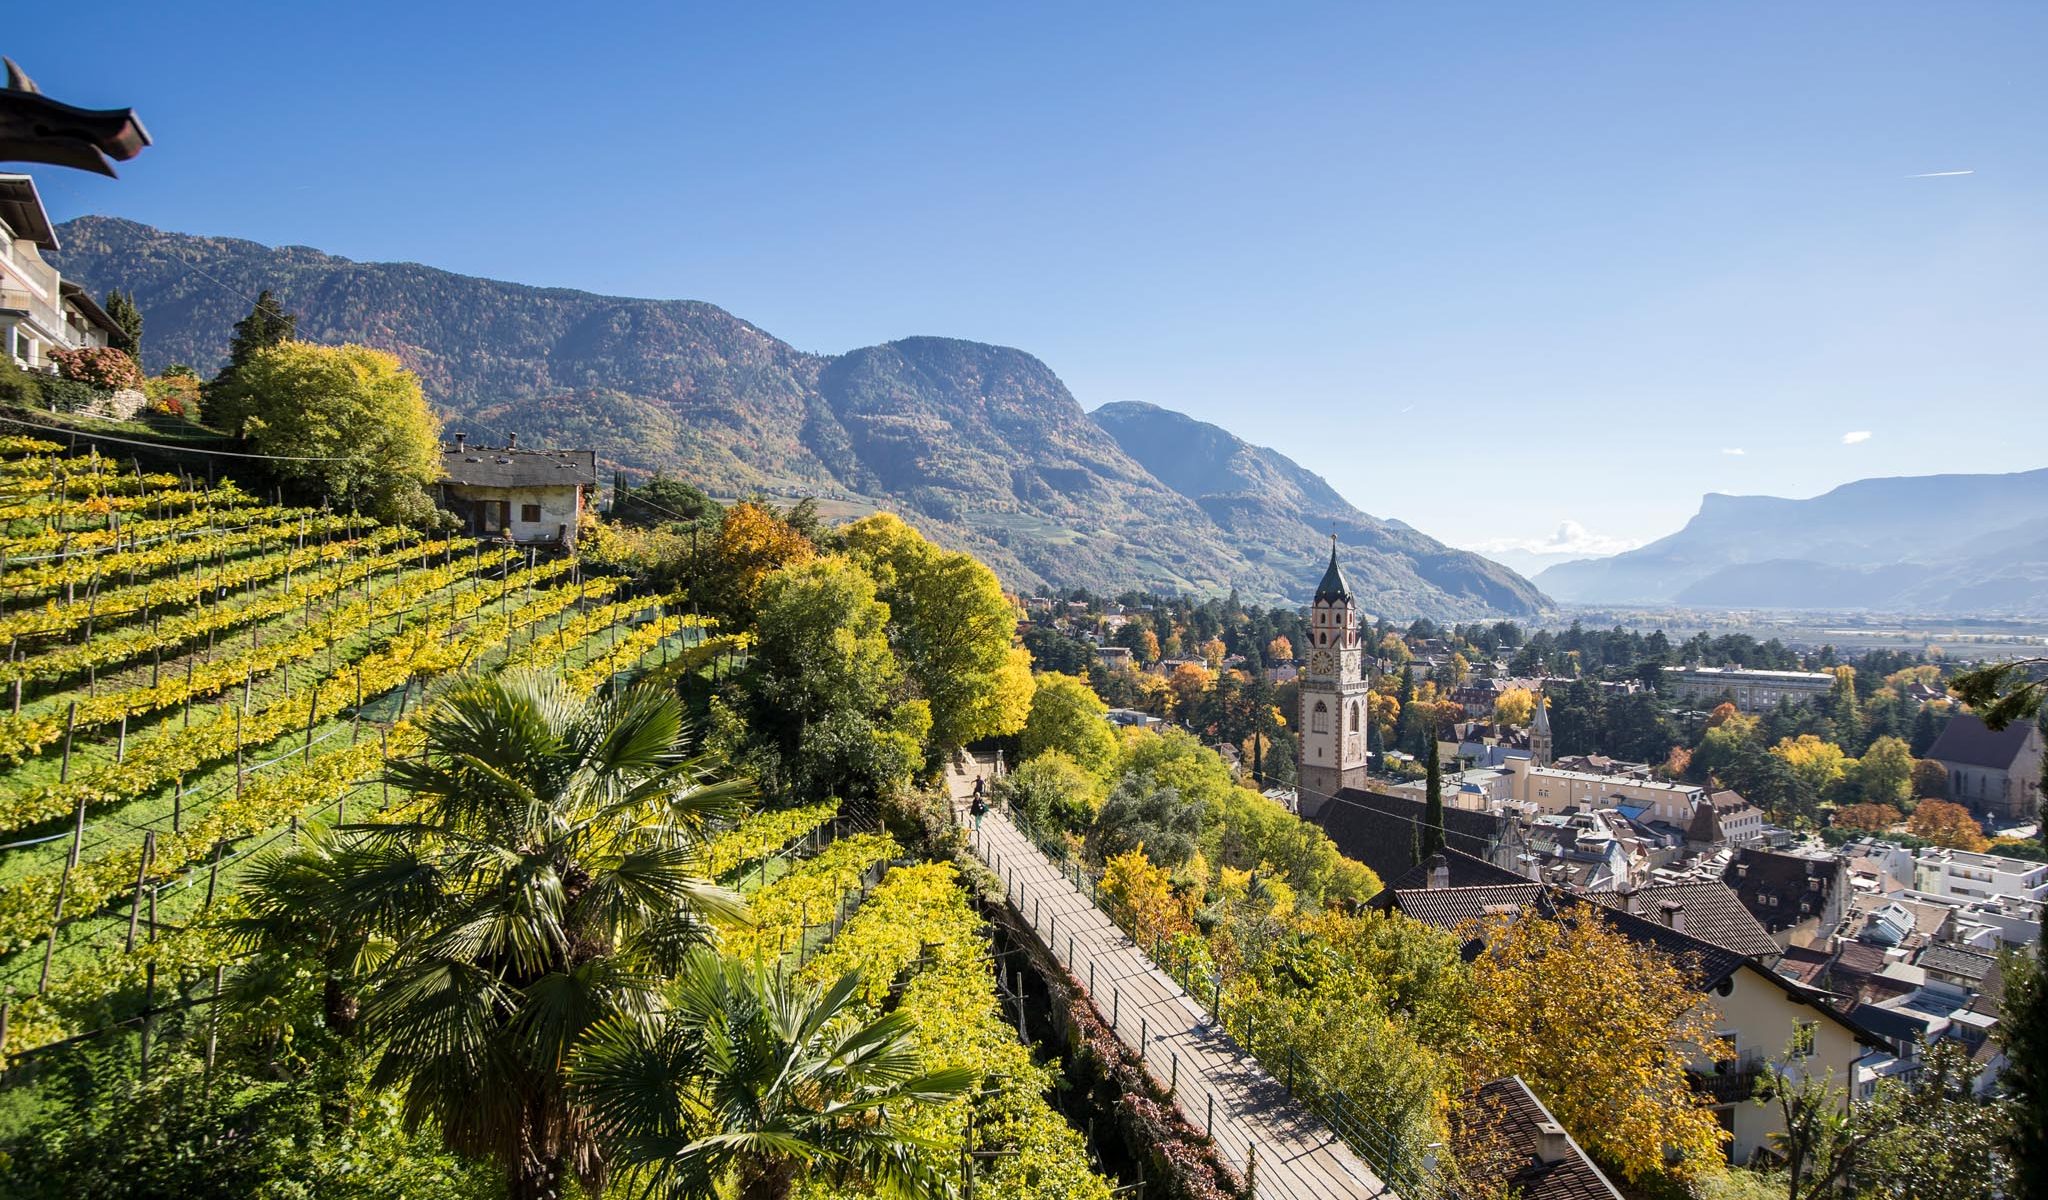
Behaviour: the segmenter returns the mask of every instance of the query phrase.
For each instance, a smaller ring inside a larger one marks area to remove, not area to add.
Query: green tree
[[[738,899],[695,874],[699,845],[710,821],[742,812],[747,787],[715,776],[716,763],[688,753],[689,732],[679,701],[661,689],[638,687],[618,699],[583,700],[553,678],[520,672],[461,682],[422,718],[423,754],[389,762],[385,777],[414,796],[419,812],[412,821],[349,831],[326,872],[325,917],[384,947],[384,961],[352,985],[362,996],[361,1029],[377,1058],[371,1084],[399,1088],[409,1129],[433,1122],[450,1148],[500,1163],[513,1200],[558,1196],[567,1177],[600,1181],[604,1164],[585,1109],[569,1088],[568,1063],[590,1029],[609,1015],[652,1011],[662,1004],[661,982],[712,936],[706,918],[742,912]]]
[[[253,351],[207,394],[209,419],[245,440],[254,452],[277,457],[268,465],[277,478],[331,498],[338,507],[359,509],[383,520],[422,523],[435,512],[425,489],[440,473],[440,426],[424,397],[417,378],[388,353],[356,345],[334,347],[288,340]]]
[[[808,1172],[821,1172],[837,1187],[860,1180],[889,1195],[926,1198],[951,1195],[933,1148],[906,1129],[918,1105],[957,1098],[977,1081],[967,1067],[920,1073],[911,1016],[899,1010],[863,1024],[858,1013],[859,975],[848,973],[824,990],[782,980],[767,968],[692,954],[657,1015],[615,1013],[594,1030],[576,1059],[577,1094],[629,1181],[622,1194],[689,1200],[785,1200]]]
[[[1998,1035],[2008,1060],[2000,1079],[2014,1107],[2007,1147],[2015,1169],[2009,1194],[2016,1200],[2048,1200],[2048,970],[2044,970],[2039,946],[2006,953],[2000,961],[2004,989]]]
[[[1021,737],[1021,755],[1026,761],[1048,751],[1059,751],[1098,777],[1105,775],[1116,763],[1118,751],[1116,737],[1106,719],[1107,707],[1084,679],[1055,673],[1038,674]]]
[[[106,296],[103,310],[121,330],[120,334],[110,339],[110,343],[114,348],[122,350],[139,362],[143,325],[143,315],[135,303],[132,294],[110,289]]]
[[[715,527],[720,523],[724,511],[721,505],[696,486],[680,480],[671,479],[657,473],[642,485],[621,487],[616,490],[608,516],[613,520],[645,528],[655,528],[672,525]]]
[[[879,596],[889,607],[891,640],[915,689],[931,703],[934,745],[948,749],[985,738],[1016,733],[1024,723],[1032,690],[1029,654],[1015,644],[1018,613],[991,570],[971,555],[940,549],[894,515],[881,512],[840,530],[850,554],[876,578]]]
[[[1911,798],[1914,769],[1914,763],[1905,739],[1894,736],[1884,736],[1875,740],[1856,763],[1854,774],[1863,799],[1869,803],[1896,805]]]
[[[901,670],[887,639],[889,608],[877,599],[874,581],[858,564],[843,556],[827,556],[784,567],[765,576],[760,585],[751,729],[773,750],[769,783],[786,795],[874,800],[896,788],[923,757],[922,734],[929,729],[929,709],[922,701],[895,705]]]
[[[1201,825],[1201,808],[1184,800],[1175,788],[1160,785],[1150,772],[1137,771],[1126,773],[1112,790],[1099,813],[1089,838],[1091,855],[1102,862],[1142,847],[1145,857],[1158,867],[1175,868],[1190,860],[1198,848]]]
[[[995,796],[1024,814],[1026,820],[1036,828],[1084,831],[1094,822],[1097,780],[1065,753],[1055,750],[1041,753],[1004,776],[995,785]]]
[[[229,346],[229,361],[204,389],[204,401],[209,420],[215,427],[238,434],[243,420],[248,414],[244,408],[247,399],[234,388],[235,376],[256,352],[296,338],[296,315],[285,312],[270,290],[263,289],[248,315],[234,325]]]

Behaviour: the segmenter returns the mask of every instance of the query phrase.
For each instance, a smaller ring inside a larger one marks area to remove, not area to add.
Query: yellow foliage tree
[[[1842,778],[1854,763],[1841,748],[1812,734],[1803,734],[1795,738],[1783,739],[1769,752],[1783,761],[1797,779],[1816,795]]]
[[[1472,963],[1468,996],[1475,1027],[1470,1067],[1477,1079],[1519,1074],[1579,1141],[1634,1181],[1665,1168],[1666,1149],[1679,1154],[1679,1173],[1717,1162],[1725,1138],[1706,1097],[1692,1090],[1686,1070],[1688,1062],[1715,1042],[1715,1026],[1691,980],[1674,960],[1623,935],[1588,905],[1576,905],[1564,919],[1494,918],[1478,928],[1487,950]]]
[[[1221,639],[1211,638],[1201,646],[1201,655],[1211,670],[1220,669],[1223,660],[1228,653],[1227,646]]]
[[[1923,799],[1917,804],[1907,822],[1908,832],[1938,846],[1982,853],[1990,844],[1979,824],[1963,805],[1943,800]]]
[[[1170,870],[1150,864],[1141,847],[1106,860],[1100,888],[1112,918],[1142,946],[1150,947],[1180,935],[1194,935],[1192,898],[1177,894],[1172,886]]]
[[[1381,639],[1378,649],[1379,656],[1398,666],[1404,665],[1411,660],[1412,655],[1406,643],[1398,633],[1390,632]]]
[[[1496,697],[1493,713],[1494,723],[1506,726],[1520,726],[1528,724],[1534,717],[1535,696],[1529,689],[1516,686],[1507,688]]]
[[[325,494],[341,509],[357,508],[385,520],[421,522],[433,513],[424,487],[441,473],[440,423],[425,400],[418,378],[390,353],[359,345],[328,346],[302,341],[282,341],[253,351],[208,399],[209,416],[243,438],[259,453],[279,457],[269,465],[279,476]]]
[[[934,740],[940,747],[954,747],[986,737],[1013,734],[1023,726],[1032,692],[1028,652],[1014,643],[1018,612],[989,568],[969,555],[939,548],[893,514],[880,513],[850,524],[841,531],[849,552],[876,579],[879,598],[890,607],[890,640],[902,658],[908,678],[931,703]]]
[[[1269,664],[1289,662],[1294,658],[1294,651],[1290,640],[1283,635],[1276,635],[1265,648],[1266,658]]]

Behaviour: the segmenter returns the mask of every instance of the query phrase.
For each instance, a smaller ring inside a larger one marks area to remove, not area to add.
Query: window
[[[1799,1021],[1795,1023],[1793,1036],[1789,1052],[1792,1057],[1808,1057],[1814,1053],[1818,1023],[1813,1021]]]
[[[541,505],[528,503],[521,505],[520,514],[520,521],[528,523],[538,523],[541,519]]]
[[[1327,707],[1324,702],[1318,700],[1312,710],[1311,725],[1312,732],[1320,734],[1329,732],[1329,716]]]
[[[1349,727],[1351,732],[1358,732],[1360,729],[1360,718],[1361,706],[1355,702],[1350,709]]]

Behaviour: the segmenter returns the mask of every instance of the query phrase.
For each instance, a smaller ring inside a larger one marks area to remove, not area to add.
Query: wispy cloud
[[[1564,520],[1548,537],[1536,538],[1503,537],[1473,544],[1467,548],[1483,553],[1515,550],[1537,555],[1582,557],[1611,555],[1635,548],[1642,543],[1638,541],[1594,533],[1575,520]]]
[[[1914,174],[1905,178],[1937,178],[1974,175],[1974,169],[1936,171]]]
[[[1840,441],[1845,445],[1855,445],[1869,440],[1873,435],[1870,430],[1845,432]]]
[[[1737,447],[1735,448],[1722,448],[1721,453],[1728,456],[1744,456],[1746,453],[1745,449]]]

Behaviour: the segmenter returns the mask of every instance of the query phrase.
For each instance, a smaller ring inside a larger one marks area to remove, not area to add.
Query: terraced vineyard
[[[0,437],[0,881],[0,1021],[9,1058],[209,991],[230,953],[199,915],[228,903],[247,863],[309,822],[374,819],[394,798],[374,780],[382,761],[416,746],[408,716],[432,682],[454,670],[547,665],[587,692],[650,665],[688,663],[745,649],[744,636],[713,636],[670,597],[622,594],[620,580],[583,578],[573,560],[482,542],[380,527],[347,515],[265,504],[237,488],[137,470],[97,456],[65,457],[54,443]]]

